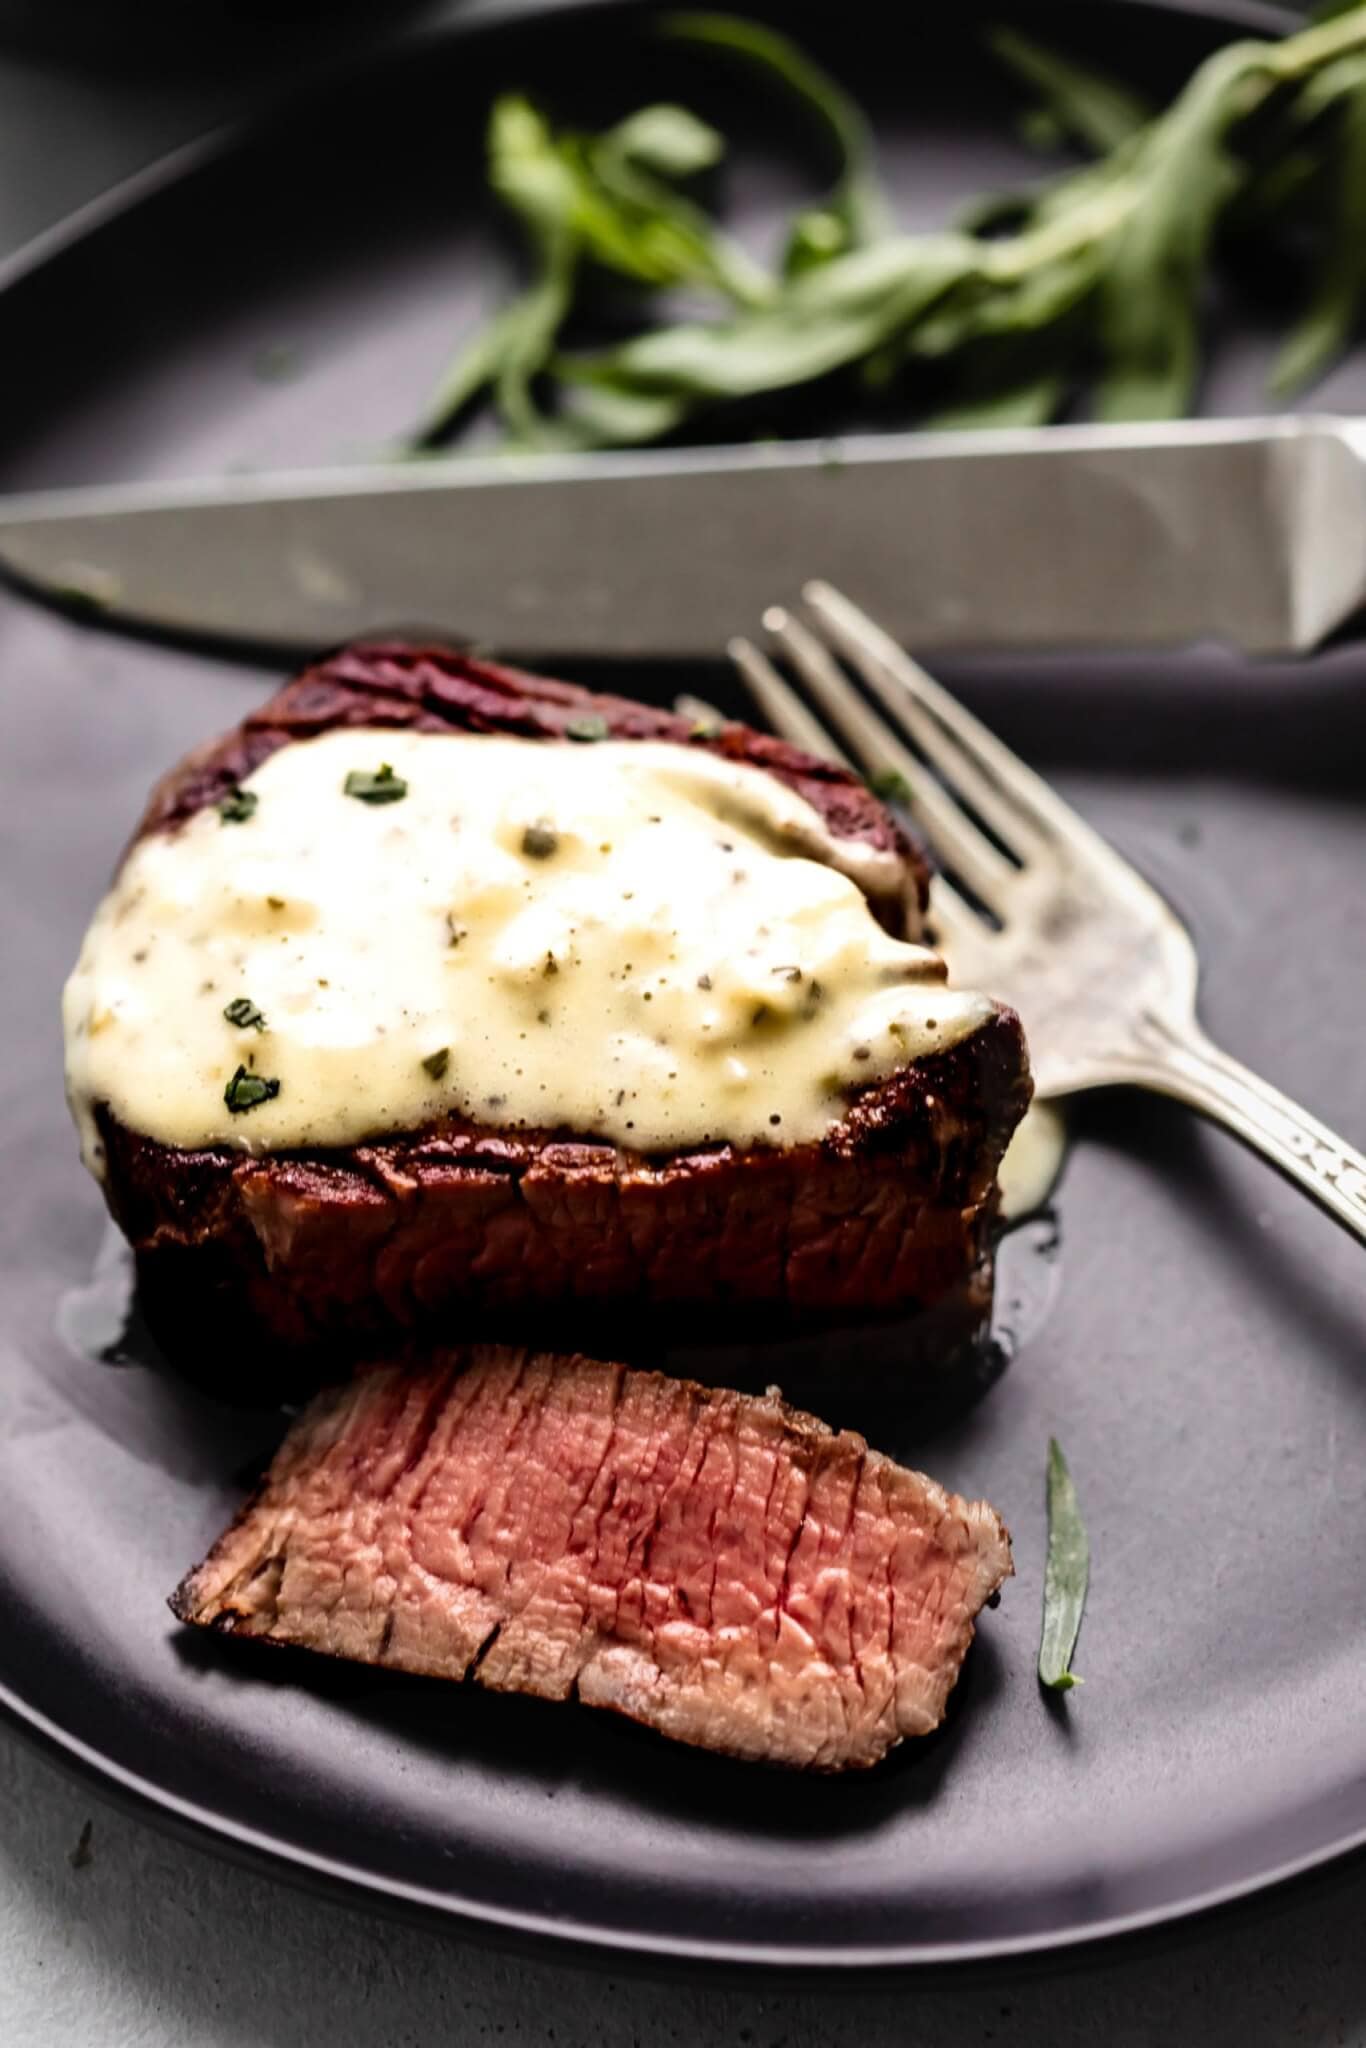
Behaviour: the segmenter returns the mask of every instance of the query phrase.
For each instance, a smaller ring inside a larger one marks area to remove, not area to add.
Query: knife
[[[458,457],[369,467],[76,490],[0,499],[0,572],[37,595],[97,609],[114,623],[295,651],[391,630],[429,629],[527,657],[711,656],[814,574],[836,583],[917,649],[1156,645],[1215,638],[1261,655],[1309,650],[1366,604],[1366,422],[1302,417],[882,437],[577,457]]]

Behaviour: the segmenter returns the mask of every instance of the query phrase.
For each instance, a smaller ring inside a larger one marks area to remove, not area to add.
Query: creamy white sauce
[[[907,881],[898,855],[832,837],[813,807],[764,772],[658,742],[554,745],[514,738],[342,730],[279,750],[250,777],[251,817],[226,823],[213,807],[135,846],[94,918],[64,995],[68,1090],[90,1166],[101,1169],[92,1109],[104,1102],[127,1127],[172,1146],[226,1145],[249,1151],[348,1144],[457,1112],[489,1125],[554,1127],[650,1150],[714,1141],[790,1143],[820,1138],[845,1111],[847,1091],[960,1039],[992,1012],[985,997],[947,989],[939,956],[886,934],[867,899],[899,895]],[[374,775],[385,764],[408,786],[401,800],[373,805],[344,792],[348,774]],[[224,1097],[239,1067],[238,1101],[278,1083],[271,1095],[234,1114]],[[261,1028],[225,1017],[232,1003],[260,1013]]]
[[[1067,1126],[1061,1109],[1054,1103],[1034,1099],[1011,1137],[998,1171],[1001,1219],[1008,1223],[1021,1222],[1046,1204],[1061,1171],[1067,1143]]]

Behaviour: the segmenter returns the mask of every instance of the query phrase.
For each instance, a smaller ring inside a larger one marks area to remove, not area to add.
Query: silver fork
[[[802,747],[847,761],[874,779],[886,777],[949,874],[934,877],[930,911],[957,981],[983,989],[1016,1007],[1025,1025],[1039,1097],[1058,1098],[1117,1083],[1141,1086],[1175,1097],[1231,1130],[1366,1242],[1366,1156],[1209,1041],[1196,1019],[1197,959],[1188,933],[1164,900],[1036,774],[942,688],[866,615],[827,583],[813,582],[804,588],[805,619],[776,607],[764,615],[764,628],[849,749],[846,757],[766,655],[746,639],[731,642],[730,655],[773,728]],[[848,679],[841,658],[885,708],[884,720]]]

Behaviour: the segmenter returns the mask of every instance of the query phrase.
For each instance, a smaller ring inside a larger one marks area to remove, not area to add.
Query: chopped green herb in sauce
[[[602,716],[589,715],[576,718],[568,722],[564,729],[566,738],[572,741],[583,743],[597,742],[608,738],[608,724]]]
[[[883,801],[907,805],[911,802],[912,791],[904,776],[896,770],[886,770],[868,777],[869,790]]]
[[[217,808],[220,820],[225,823],[247,822],[255,813],[259,800],[255,792],[245,790],[234,784],[225,796],[219,801]]]
[[[521,838],[521,851],[529,857],[540,860],[550,858],[558,851],[559,837],[547,820],[539,820],[526,828]]]
[[[263,1032],[266,1028],[266,1020],[263,1013],[248,997],[238,997],[225,1006],[223,1013],[225,1020],[239,1029],[253,1028]]]
[[[281,1092],[279,1079],[262,1077],[248,1072],[244,1066],[239,1065],[224,1091],[224,1101],[231,1114],[244,1113],[277,1096]]]
[[[374,805],[388,804],[403,799],[408,793],[408,782],[396,774],[389,764],[385,763],[375,772],[354,770],[347,774],[343,785],[344,793],[363,802]]]
[[[448,1047],[443,1047],[423,1059],[421,1063],[425,1071],[435,1080],[440,1080],[445,1074],[449,1065],[450,1051]]]
[[[1089,1581],[1089,1541],[1066,1460],[1056,1440],[1050,1437],[1047,1474],[1048,1535],[1038,1673],[1041,1684],[1053,1690],[1066,1690],[1082,1682],[1070,1667],[1079,1632]]]

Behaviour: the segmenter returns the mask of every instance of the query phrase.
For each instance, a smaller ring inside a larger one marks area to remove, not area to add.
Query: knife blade
[[[116,623],[297,651],[361,634],[422,627],[529,657],[711,656],[812,575],[832,580],[917,649],[1157,645],[1215,638],[1259,654],[1309,650],[1366,602],[1366,424],[1320,417],[884,437],[566,458],[476,458],[60,492],[0,500],[0,572],[37,594],[92,606]]]

